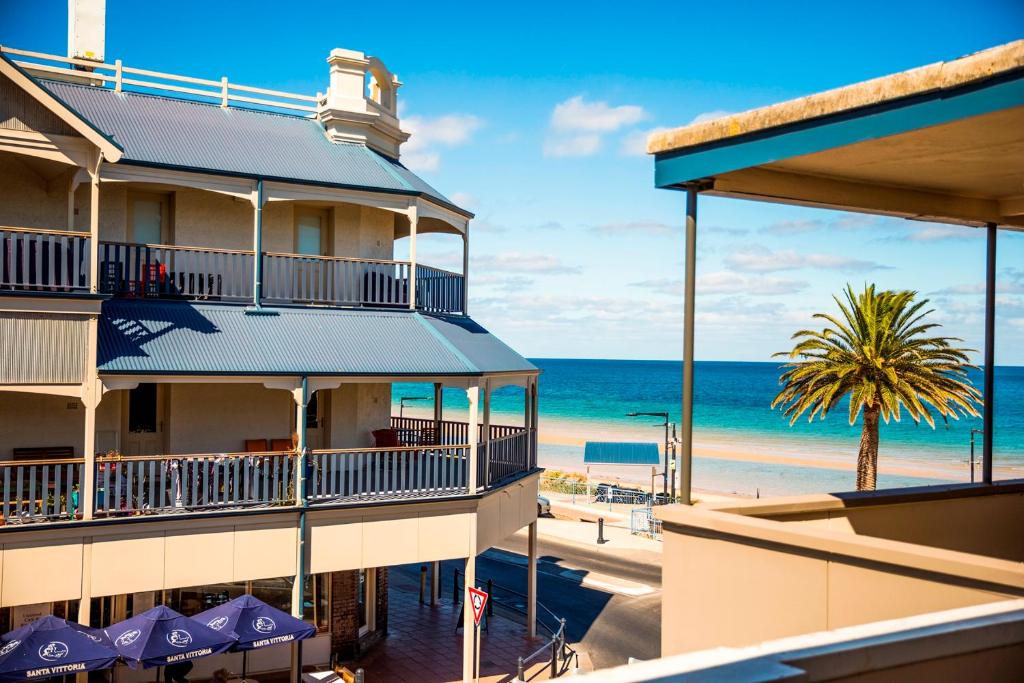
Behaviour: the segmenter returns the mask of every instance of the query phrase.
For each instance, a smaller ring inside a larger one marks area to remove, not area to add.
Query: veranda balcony
[[[402,436],[402,446],[383,448],[331,449],[313,450],[301,457],[293,451],[102,457],[96,458],[92,493],[86,491],[85,462],[82,458],[0,462],[0,525],[72,521],[82,518],[83,502],[91,495],[95,518],[109,518],[243,510],[297,505],[297,492],[305,490],[306,505],[329,507],[404,500],[428,500],[463,496],[497,487],[536,468],[535,432],[521,427],[491,425],[489,441],[482,440],[482,427],[478,425],[476,491],[470,491],[470,452],[468,423],[392,417],[392,428]]]
[[[415,302],[410,302],[413,265],[408,261],[319,256],[264,252],[261,301],[273,304],[298,304],[330,306],[411,308],[434,313],[462,313],[465,309],[465,276],[420,264],[415,265]],[[99,246],[98,289],[101,293],[129,297],[239,302],[254,301],[254,251],[101,241]],[[0,227],[0,290],[20,292],[71,293],[90,291],[90,236],[79,232]]]

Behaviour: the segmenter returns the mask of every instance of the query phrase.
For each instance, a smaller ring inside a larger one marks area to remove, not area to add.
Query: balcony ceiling
[[[696,181],[710,194],[973,225],[992,222],[1011,229],[1024,229],[1024,41],[1018,41],[968,56],[706,122],[656,134],[649,140],[649,151],[655,154],[658,187],[682,187]]]
[[[244,306],[167,301],[113,300],[103,303],[98,342],[98,371],[106,375],[190,375],[451,376],[476,376],[492,373],[534,373],[538,369],[472,320],[460,317],[442,318],[404,310],[332,310],[305,308],[266,308],[272,315],[251,315]]]

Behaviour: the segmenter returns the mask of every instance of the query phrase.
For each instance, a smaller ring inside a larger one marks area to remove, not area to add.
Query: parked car
[[[537,513],[539,517],[551,514],[551,509],[550,500],[543,496],[538,495],[537,500]]]

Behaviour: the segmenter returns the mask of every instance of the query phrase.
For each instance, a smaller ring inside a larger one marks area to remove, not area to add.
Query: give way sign
[[[474,587],[468,587],[469,595],[474,618],[475,625],[479,627],[488,598],[488,593]]]

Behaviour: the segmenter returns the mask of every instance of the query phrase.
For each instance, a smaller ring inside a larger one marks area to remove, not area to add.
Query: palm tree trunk
[[[857,477],[856,486],[858,491],[869,490],[875,490],[877,475],[877,461],[879,441],[879,410],[875,408],[865,408],[862,415],[862,433],[857,465]]]

